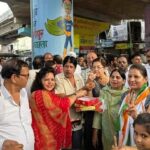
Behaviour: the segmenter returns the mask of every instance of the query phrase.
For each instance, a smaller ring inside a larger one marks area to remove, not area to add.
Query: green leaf
[[[47,31],[49,34],[57,36],[64,35],[64,30],[65,26],[63,16],[62,18],[61,16],[53,20],[47,19],[47,22],[45,23],[45,27]]]

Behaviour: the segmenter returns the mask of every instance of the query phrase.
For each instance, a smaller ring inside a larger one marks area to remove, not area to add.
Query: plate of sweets
[[[91,97],[85,96],[87,97],[81,97],[76,100],[75,104],[76,110],[77,112],[84,111],[94,111],[103,112],[103,102],[99,100],[100,99],[95,97]]]

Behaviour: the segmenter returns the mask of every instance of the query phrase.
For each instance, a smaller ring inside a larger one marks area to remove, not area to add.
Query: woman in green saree
[[[100,100],[104,101],[105,108],[103,114],[95,112],[93,123],[93,145],[96,147],[98,139],[98,138],[97,134],[99,129],[102,129],[102,137],[103,149],[106,150],[110,150],[113,144],[113,139],[114,135],[116,135],[118,130],[119,130],[118,124],[119,118],[118,113],[120,105],[121,95],[128,89],[124,88],[125,78],[125,74],[117,69],[116,69],[112,71],[110,75],[110,86],[107,86],[102,89],[100,97]]]

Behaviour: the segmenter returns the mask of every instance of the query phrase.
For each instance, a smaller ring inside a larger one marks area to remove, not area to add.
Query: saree
[[[130,98],[131,90],[129,90],[127,94],[123,100],[119,111],[120,117],[120,126],[119,139],[119,143],[120,147],[122,145],[135,146],[133,135],[134,135],[133,123],[134,121],[132,117],[128,115],[128,105],[130,102]],[[143,112],[144,111],[143,108],[145,105],[146,100],[150,93],[150,88],[146,86],[148,85],[146,84],[145,83],[139,91],[134,101],[135,107],[138,114]]]
[[[69,98],[62,98],[51,92],[50,92],[43,90],[38,90],[32,93],[32,97],[30,101],[30,105],[32,114],[32,125],[35,137],[35,150],[59,150],[62,148],[67,148],[71,147],[71,124],[69,116],[70,101]]]

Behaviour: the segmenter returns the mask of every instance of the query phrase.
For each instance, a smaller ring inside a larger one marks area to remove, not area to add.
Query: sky
[[[8,3],[0,2],[0,15],[1,15],[5,12],[10,9],[8,5],[6,4]]]

